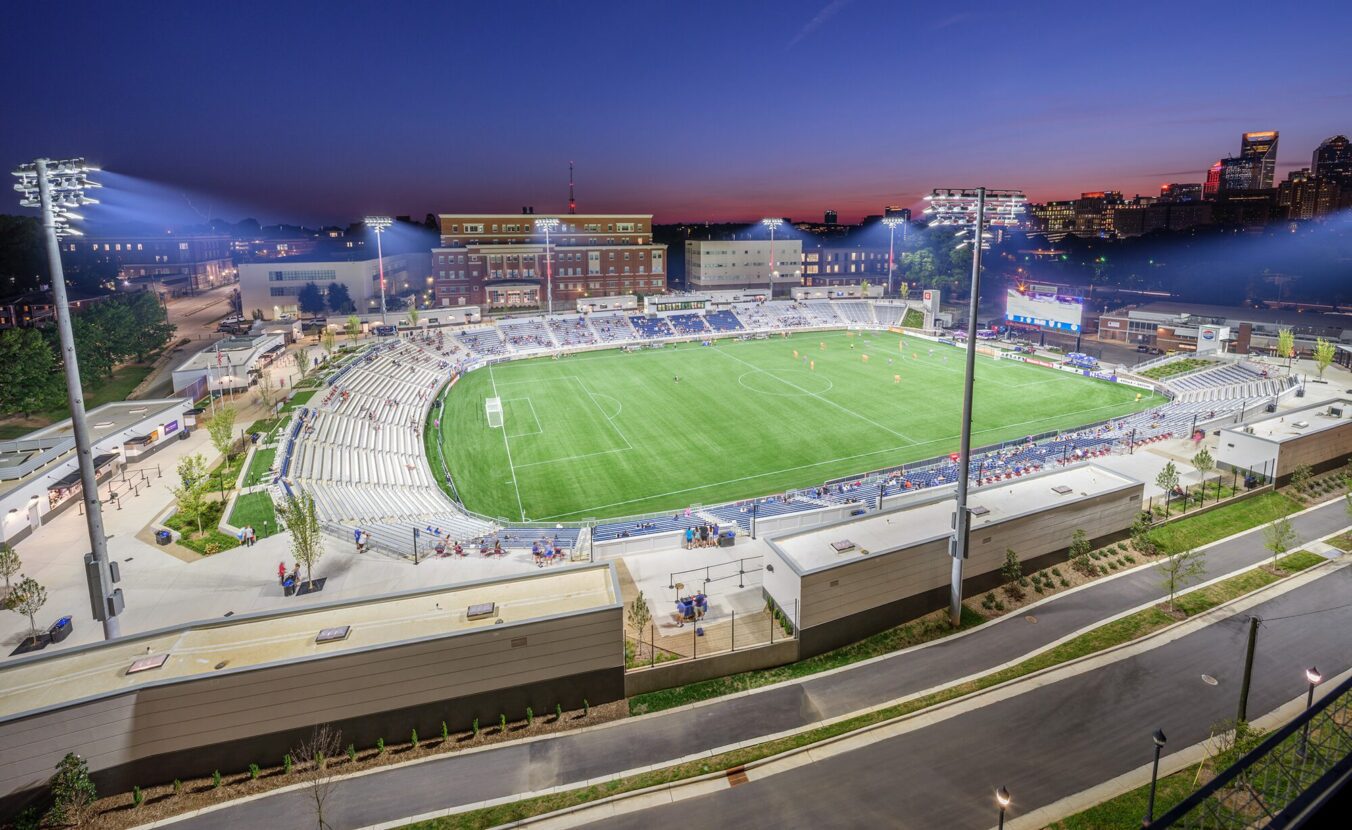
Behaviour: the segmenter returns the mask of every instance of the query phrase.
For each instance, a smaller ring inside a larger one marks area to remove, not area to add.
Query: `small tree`
[[[1131,528],[1131,538],[1134,549],[1139,553],[1146,556],[1152,556],[1157,552],[1156,545],[1149,535],[1151,527],[1148,513],[1143,512],[1138,515]]]
[[[270,410],[275,402],[276,394],[275,396],[276,389],[274,386],[269,372],[263,371],[260,375],[257,388],[258,392],[259,400],[265,408]]]
[[[1264,530],[1264,545],[1273,555],[1273,563],[1275,567],[1281,554],[1295,545],[1296,541],[1296,534],[1288,517],[1283,515],[1271,522]]]
[[[185,520],[195,522],[199,535],[203,530],[203,519],[209,508],[206,495],[208,478],[204,459],[200,452],[180,459],[177,469],[181,484],[172,490],[178,505],[178,512]]]
[[[93,806],[97,798],[97,791],[90,777],[88,766],[84,759],[74,753],[67,753],[56,766],[56,771],[49,783],[53,804],[47,816],[49,822],[56,825],[80,826],[92,817]]]
[[[326,305],[326,299],[324,291],[315,282],[307,282],[301,289],[297,296],[297,302],[299,309],[302,313],[310,314],[312,318],[324,312]]]
[[[1201,578],[1205,572],[1205,552],[1188,549],[1168,556],[1157,564],[1156,568],[1161,577],[1161,583],[1168,595],[1168,608],[1174,611],[1174,597],[1178,591]]]
[[[651,621],[651,614],[646,599],[641,591],[630,604],[628,611],[628,622],[630,626],[636,633],[639,646],[638,656],[642,657],[643,635]]]
[[[1277,348],[1277,355],[1288,360],[1288,374],[1295,354],[1295,345],[1294,336],[1292,330],[1288,328],[1279,330]]]
[[[1165,499],[1166,516],[1168,515],[1170,498],[1174,488],[1178,485],[1179,479],[1179,474],[1177,468],[1173,462],[1169,461],[1159,473],[1155,481],[1156,485],[1164,491]]]
[[[354,343],[361,332],[361,324],[359,319],[356,315],[352,315],[347,318],[345,326],[345,331],[350,343]]]
[[[1022,577],[1022,570],[1021,563],[1016,552],[1011,548],[1007,548],[1005,559],[1001,569],[1002,578],[1006,583],[1004,590],[1010,596],[1017,599],[1023,597],[1023,591],[1019,583]]]
[[[332,355],[335,348],[336,334],[334,329],[326,324],[321,335],[321,344],[328,355]]]
[[[1203,479],[1210,472],[1215,469],[1215,464],[1214,459],[1206,448],[1202,448],[1192,459],[1192,464],[1198,471]]]
[[[234,408],[229,406],[222,406],[217,409],[214,415],[210,416],[206,422],[206,427],[213,446],[229,461],[231,457],[234,428],[236,419],[236,412]]]
[[[325,818],[325,807],[338,783],[327,761],[338,756],[342,750],[341,732],[325,722],[314,729],[310,737],[304,740],[292,751],[291,755],[299,759],[297,773],[313,807],[317,830],[328,830],[331,826]]]
[[[1086,575],[1092,575],[1094,567],[1090,561],[1090,555],[1091,547],[1084,530],[1077,529],[1073,532],[1068,554],[1068,559],[1072,567]]]
[[[12,587],[5,600],[5,608],[28,617],[30,622],[30,631],[32,639],[35,643],[39,637],[36,624],[35,616],[45,603],[47,599],[45,589],[34,578],[22,575],[19,582]]]
[[[1314,359],[1319,377],[1322,381],[1325,371],[1332,362],[1335,356],[1335,347],[1333,343],[1323,338],[1317,338],[1314,350]]]
[[[324,551],[320,526],[313,497],[307,492],[302,492],[299,496],[292,494],[287,495],[285,504],[278,508],[278,513],[291,535],[291,551],[295,560],[305,566],[307,583],[313,585],[312,570],[322,556]]]
[[[0,543],[0,574],[4,579],[6,590],[10,587],[10,578],[20,571],[22,564],[17,552],[14,548],[5,543]]]
[[[407,315],[410,326],[415,327],[417,326],[420,315],[415,301],[411,302]]]
[[[1292,472],[1290,480],[1292,485],[1298,490],[1303,491],[1314,474],[1310,466],[1306,464],[1300,464]]]

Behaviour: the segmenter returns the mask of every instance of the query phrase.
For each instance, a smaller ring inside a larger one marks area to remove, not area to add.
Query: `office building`
[[[1314,176],[1309,168],[1291,171],[1277,189],[1277,203],[1281,213],[1288,219],[1306,220],[1329,215],[1338,211],[1343,198],[1352,194],[1352,179],[1342,180],[1334,176]]]
[[[1113,216],[1113,228],[1115,235],[1121,238],[1138,236],[1161,230],[1177,231],[1212,223],[1212,202],[1196,201],[1169,202],[1161,200],[1151,204],[1145,203],[1124,205],[1115,209]]]
[[[572,307],[576,300],[589,297],[665,293],[667,284],[666,245],[653,242],[651,214],[594,215],[568,214],[550,216],[530,214],[439,214],[440,245],[431,251],[435,289],[434,300],[437,306],[479,305],[488,308],[538,308],[547,306],[547,266],[552,268],[554,307]],[[543,231],[536,230],[536,220],[555,219],[547,247]]]
[[[43,325],[55,321],[55,307],[49,291],[41,290],[0,299],[0,330],[17,327],[25,328]],[[76,286],[68,286],[68,304],[72,312],[77,313],[88,305],[106,300],[112,295],[105,294],[83,295]]]
[[[244,263],[239,266],[241,308],[246,317],[258,311],[265,320],[301,316],[297,297],[308,283],[313,283],[326,293],[332,284],[346,286],[351,305],[342,309],[327,309],[334,314],[356,313],[362,315],[377,314],[380,310],[379,262],[373,251],[359,251],[344,260],[329,256],[291,256],[278,260]],[[425,253],[400,253],[384,255],[387,306],[402,307],[415,298],[419,306],[427,306],[433,301],[430,256]]]
[[[1219,160],[1212,164],[1208,171],[1206,179],[1203,185],[1203,198],[1208,199],[1214,199],[1221,189],[1225,165],[1223,160]]]
[[[825,244],[815,249],[803,251],[804,284],[810,286],[847,285],[857,284],[865,280],[875,283],[885,283],[887,279],[888,249],[886,245],[872,247]]]
[[[1075,202],[1071,200],[1060,200],[1030,206],[1032,232],[1043,234],[1051,241],[1058,241],[1075,232]]]
[[[1169,183],[1161,186],[1159,198],[1160,202],[1178,203],[1182,202],[1199,201],[1203,198],[1203,183]]]
[[[111,276],[114,272],[120,281],[174,295],[208,289],[234,281],[236,274],[231,257],[230,236],[214,234],[179,234],[168,232],[161,234],[136,233],[93,235],[61,240],[63,266],[68,277],[90,274]]]
[[[1241,153],[1240,158],[1248,162],[1251,173],[1250,183],[1246,189],[1270,189],[1274,187],[1279,134],[1277,131],[1245,132],[1241,140]]]
[[[834,210],[827,210],[824,214],[824,225],[833,226],[838,224],[838,213]]]
[[[1338,135],[1324,140],[1314,152],[1310,170],[1315,177],[1337,179],[1343,182],[1352,183],[1352,144],[1346,136]]]
[[[772,243],[768,240],[734,240],[730,241],[690,240],[685,244],[686,278],[687,288],[692,291],[728,289],[771,291],[773,296],[788,296],[791,288],[803,284],[803,255],[801,239],[777,239]]]
[[[1352,322],[1345,316],[1283,310],[1202,305],[1160,301],[1125,307],[1104,313],[1099,317],[1098,339],[1133,345],[1145,345],[1165,350],[1196,351],[1199,328],[1207,326],[1229,328],[1235,334],[1229,351],[1242,354],[1253,352],[1271,354],[1275,352],[1279,331],[1290,328],[1300,352],[1307,353],[1313,350],[1316,339],[1321,338],[1332,341],[1341,348],[1352,348]]]

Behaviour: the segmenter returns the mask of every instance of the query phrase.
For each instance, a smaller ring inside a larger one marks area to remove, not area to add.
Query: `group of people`
[[[237,532],[237,538],[241,546],[251,546],[255,544],[257,540],[256,533],[254,529],[250,524],[241,528]]]
[[[696,547],[703,548],[717,545],[719,534],[719,524],[703,524],[686,528],[685,537],[685,548],[689,550]]]

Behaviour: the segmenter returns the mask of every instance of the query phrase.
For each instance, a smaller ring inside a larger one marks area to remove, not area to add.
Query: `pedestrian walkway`
[[[987,672],[1041,650],[1086,627],[1164,597],[1158,573],[1149,566],[1055,596],[1017,617],[1009,617],[933,644],[778,685],[590,729],[444,757],[347,779],[333,794],[325,815],[335,828],[357,828],[454,807],[556,787],[565,787],[639,768],[665,764],[796,729]],[[312,818],[304,793],[287,792],[235,804],[173,823],[194,830],[248,826],[299,826]],[[1207,547],[1207,576],[1213,579],[1269,559],[1260,528]],[[1338,500],[1297,514],[1291,522],[1299,540],[1308,541],[1332,534],[1348,525],[1344,504]],[[920,755],[931,760],[937,752],[932,745]]]

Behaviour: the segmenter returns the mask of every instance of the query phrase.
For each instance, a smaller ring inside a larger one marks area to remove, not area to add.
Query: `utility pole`
[[[973,253],[965,362],[963,402],[960,441],[959,472],[957,486],[954,531],[951,547],[950,623],[954,627],[961,625],[962,593],[964,561],[968,555],[970,516],[968,506],[971,436],[971,425],[980,287],[980,275],[986,192],[985,187],[977,188],[976,214],[973,241]]]
[[[1236,722],[1247,722],[1247,705],[1258,629],[1262,619],[1254,615],[1250,620],[1245,661],[1239,699]]]
[[[40,158],[16,172],[21,182],[15,187],[28,196],[22,203],[32,207],[30,185],[36,185],[51,274],[53,299],[71,414],[71,425],[76,447],[91,554],[86,560],[86,570],[93,617],[101,622],[105,639],[115,639],[121,634],[117,618],[123,607],[122,591],[111,587],[115,580],[109,560],[96,479],[91,436],[87,422],[68,299],[60,255],[58,231],[78,233],[65,224],[72,218],[81,218],[68,208],[95,201],[83,195],[83,188],[98,186],[84,178],[90,169],[81,159],[54,162]],[[51,177],[58,177],[60,205],[55,205]]]

